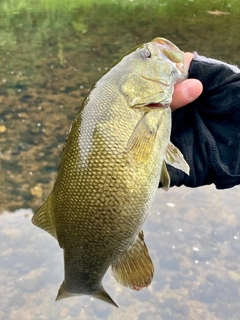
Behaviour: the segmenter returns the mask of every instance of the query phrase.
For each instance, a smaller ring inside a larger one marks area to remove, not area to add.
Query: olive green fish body
[[[161,134],[167,135],[169,140],[169,129],[156,133],[157,136],[153,148],[149,151],[147,159],[142,156],[136,156],[127,149],[127,145],[132,133],[143,115],[137,111],[130,109],[123,97],[116,97],[115,104],[116,108],[109,108],[98,100],[93,98],[93,103],[90,96],[89,100],[73,125],[68,138],[68,144],[65,148],[58,175],[52,195],[55,203],[57,240],[66,253],[71,250],[73,255],[79,259],[79,263],[75,263],[84,275],[93,265],[100,281],[111,263],[123,252],[124,252],[135,239],[144,221],[159,181],[161,166],[163,155],[160,151],[167,148],[167,143],[163,144]],[[170,109],[163,109],[154,111],[159,122],[165,122],[167,129],[170,125]],[[103,88],[98,88],[100,96],[113,93],[106,83]],[[80,281],[76,288],[83,284],[82,277],[78,277]],[[82,256],[88,256],[87,260],[82,260]]]
[[[142,227],[161,177],[168,189],[169,177],[165,168],[165,161],[187,172],[184,161],[177,149],[170,142],[171,118],[170,104],[174,84],[186,76],[185,69],[180,70],[176,65],[184,60],[167,55],[169,60],[178,60],[172,64],[161,57],[162,52],[159,48],[162,39],[158,38],[152,42],[135,49],[126,56],[97,82],[85,100],[77,116],[73,122],[63,152],[53,190],[46,201],[33,218],[33,222],[56,237],[64,251],[65,278],[58,295],[58,299],[77,294],[90,294],[109,303],[115,304],[104,290],[101,284],[104,275],[111,264],[115,277],[121,283],[137,290],[150,284],[153,272],[153,266],[143,239]],[[150,51],[151,57],[147,57]]]

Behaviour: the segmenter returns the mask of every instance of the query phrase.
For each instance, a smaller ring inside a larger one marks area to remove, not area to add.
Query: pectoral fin
[[[165,161],[163,161],[161,172],[160,183],[161,181],[162,187],[166,192],[169,188],[170,184],[170,178],[166,165]]]
[[[155,124],[153,120],[150,124],[150,120],[148,118],[148,113],[146,112],[139,121],[136,126],[127,144],[126,149],[126,153],[129,159],[132,157],[139,161],[146,161],[152,153],[155,143],[156,136],[158,127],[157,118]]]
[[[32,223],[38,227],[44,230],[50,234],[55,238],[57,239],[55,224],[54,220],[53,211],[52,199],[53,195],[51,194],[50,194],[43,204],[34,215],[32,218]]]
[[[141,231],[138,236],[136,240],[130,248],[124,253],[112,264],[112,268],[113,274],[117,281],[124,286],[128,287],[134,290],[140,290],[148,286],[151,282],[153,277],[154,267],[148,252],[144,239],[143,231]]]
[[[170,142],[168,145],[165,159],[166,163],[174,167],[174,168],[182,170],[184,172],[189,175],[189,166],[185,160],[182,154],[179,150],[178,148],[177,148]]]

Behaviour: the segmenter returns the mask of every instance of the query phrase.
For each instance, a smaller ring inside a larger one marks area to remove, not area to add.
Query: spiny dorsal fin
[[[170,142],[168,145],[165,159],[166,163],[174,167],[174,168],[182,170],[184,172],[189,175],[189,165],[188,165],[179,149],[177,148]]]
[[[55,238],[57,239],[55,224],[54,218],[53,205],[52,203],[53,199],[52,200],[53,196],[54,195],[50,194],[43,204],[34,215],[32,218],[32,223],[38,227],[44,230],[50,234]]]
[[[166,162],[164,160],[163,162],[161,172],[160,183],[161,181],[162,187],[165,191],[168,191],[170,184],[170,177],[166,166]]]
[[[140,290],[148,286],[151,282],[153,277],[154,267],[148,252],[148,250],[144,241],[143,231],[140,231],[139,235],[131,247],[124,253],[112,264],[112,268],[113,274],[117,281],[124,286],[128,287],[134,290]]]

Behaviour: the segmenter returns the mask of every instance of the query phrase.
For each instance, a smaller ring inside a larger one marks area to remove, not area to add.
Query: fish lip
[[[178,78],[175,83],[177,83],[181,81],[186,78],[188,74],[188,70],[185,59],[184,54],[184,52],[178,48],[175,44],[168,40],[164,38],[158,38],[152,39],[152,42],[156,45],[158,53],[162,60],[171,64],[176,70],[178,74]],[[167,55],[167,51],[177,52],[182,55],[182,59],[178,61],[174,61],[170,59]]]

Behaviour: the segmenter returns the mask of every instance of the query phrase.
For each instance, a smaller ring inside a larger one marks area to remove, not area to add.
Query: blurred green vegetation
[[[167,12],[171,11],[177,7],[187,6],[194,3],[195,8],[198,9],[205,10],[206,4],[210,5],[217,10],[230,10],[234,12],[239,9],[240,5],[238,0],[169,0],[100,0],[67,0],[69,1],[61,0],[2,0],[0,4],[0,8],[1,12],[8,14],[17,13],[21,12],[22,10],[29,11],[35,10],[40,11],[44,10],[71,11],[74,9],[82,8],[83,9],[90,9],[96,5],[112,5],[117,6],[123,8],[133,9],[137,7],[153,7],[159,12]]]
[[[174,25],[200,23],[195,18],[201,18],[200,24],[205,24],[205,20],[210,20],[208,11],[212,11],[217,10],[229,13],[225,20],[231,16],[231,20],[235,17],[239,17],[240,7],[240,1],[236,0],[139,0],[36,0],[2,0],[0,3],[0,25],[0,47],[10,48],[30,40],[34,46],[42,46],[46,38],[51,34],[55,34],[60,52],[62,50],[61,39],[69,36],[69,25],[72,29],[72,32],[80,36],[99,28],[107,27],[106,32],[112,32],[111,26],[124,26],[125,30],[132,32],[129,28],[139,30],[144,34],[143,30],[157,21],[161,29],[161,23],[168,23],[170,28]],[[212,19],[218,18],[215,14]],[[114,30],[117,37],[117,30]]]

